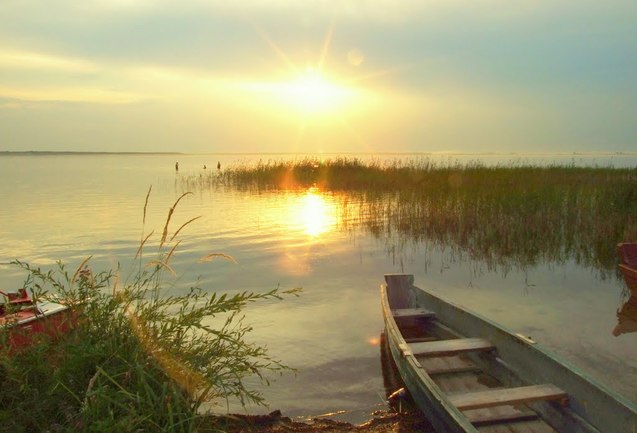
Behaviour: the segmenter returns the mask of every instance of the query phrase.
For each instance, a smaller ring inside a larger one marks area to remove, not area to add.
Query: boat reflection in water
[[[399,372],[391,354],[385,332],[382,332],[380,338],[380,352],[381,365],[386,402],[391,410],[400,413],[417,412],[418,410],[410,394],[400,376]],[[427,422],[423,416],[421,422]]]
[[[617,311],[617,324],[611,333],[615,336],[618,336],[622,334],[637,332],[637,295],[631,295],[627,301]]]
[[[398,390],[404,387],[404,383],[400,377],[399,373],[391,355],[385,333],[382,331],[380,338],[380,344],[381,366],[383,379],[383,383],[385,390],[385,397],[387,398]]]
[[[618,322],[612,332],[613,336],[618,336],[622,334],[637,332],[637,243],[621,243],[617,245],[617,249],[620,260],[619,269],[623,275],[626,286],[630,292],[630,296],[628,299],[617,312],[617,318]]]
[[[621,243],[617,245],[618,254],[620,258],[619,271],[620,269],[627,287],[633,296],[637,296],[637,243]]]

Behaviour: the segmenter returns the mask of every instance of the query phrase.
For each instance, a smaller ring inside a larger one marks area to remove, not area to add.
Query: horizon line
[[[468,156],[472,155],[481,156],[637,156],[637,151],[584,151],[562,152],[475,152],[449,151],[437,151],[389,152],[189,152],[167,151],[69,151],[47,150],[29,150],[25,151],[7,150],[0,150],[0,155],[315,155],[319,156],[324,155],[412,155],[435,156]]]

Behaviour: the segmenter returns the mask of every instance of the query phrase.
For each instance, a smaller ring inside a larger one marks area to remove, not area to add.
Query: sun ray
[[[407,68],[404,66],[396,66],[396,67],[375,71],[363,75],[359,75],[345,81],[348,84],[352,84],[359,83],[363,81],[374,79],[389,75],[395,74]]]
[[[333,19],[330,25],[326,34],[321,52],[321,54],[318,65],[318,70],[322,73],[324,66],[331,44],[333,36],[335,24],[335,20]]]
[[[256,99],[279,108],[288,119],[296,118],[297,125],[290,138],[296,148],[301,146],[316,133],[317,143],[341,136],[364,148],[369,148],[370,144],[349,120],[350,114],[356,116],[378,105],[378,98],[382,98],[382,93],[375,93],[369,85],[361,83],[400,72],[405,66],[392,67],[365,73],[355,73],[353,69],[343,70],[329,70],[328,65],[336,31],[335,19],[331,19],[317,57],[302,67],[299,59],[287,52],[263,29],[255,24],[255,31],[287,68],[288,72],[281,76],[279,67],[277,78],[271,81],[245,82],[241,87],[250,92]]]
[[[264,31],[258,26],[254,23],[254,29],[269,46],[284,62],[293,73],[298,73],[299,69],[291,60],[279,46],[269,37],[265,31]]]

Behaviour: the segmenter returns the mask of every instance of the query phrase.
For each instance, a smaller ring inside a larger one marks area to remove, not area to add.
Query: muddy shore
[[[386,411],[379,411],[373,414],[373,418],[364,423],[359,425],[322,418],[318,418],[305,422],[294,421],[287,417],[282,416],[280,411],[275,411],[267,415],[230,415],[213,419],[211,423],[212,431],[226,431],[232,433],[280,433],[284,432],[313,433],[399,433],[415,432],[435,433],[422,414],[416,411],[399,413]]]

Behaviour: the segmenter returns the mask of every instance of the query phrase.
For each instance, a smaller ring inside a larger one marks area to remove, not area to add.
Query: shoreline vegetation
[[[289,370],[282,362],[269,356],[266,347],[245,340],[252,328],[243,321],[245,307],[250,303],[284,299],[298,294],[299,289],[236,293],[232,295],[208,292],[195,285],[180,293],[165,293],[162,289],[170,284],[173,271],[169,263],[181,242],[178,235],[194,218],[175,230],[170,225],[171,217],[184,194],[171,206],[161,236],[143,232],[134,267],[124,279],[119,269],[94,274],[89,267],[90,257],[84,260],[72,274],[62,262],[54,269],[44,271],[17,260],[12,263],[26,272],[25,288],[32,292],[35,300],[48,298],[70,306],[76,317],[72,331],[53,340],[43,334],[34,345],[13,350],[9,344],[10,332],[22,332],[5,326],[0,330],[0,431],[21,432],[193,432],[219,431],[209,415],[202,413],[202,404],[224,409],[226,399],[236,399],[242,403],[264,404],[262,394],[246,384],[245,379],[255,376],[267,385],[270,375]],[[201,257],[201,261],[232,258],[218,252]],[[159,247],[149,260],[143,257],[151,242]],[[149,189],[144,208],[144,223],[150,193]]]
[[[486,166],[480,163],[456,164],[438,164],[425,159],[402,162],[362,161],[356,158],[344,157],[324,160],[311,158],[287,161],[269,161],[231,167],[221,171],[181,177],[182,187],[191,190],[203,190],[224,187],[254,193],[293,191],[315,188],[335,199],[340,208],[341,226],[346,230],[353,226],[360,227],[390,245],[404,245],[429,242],[431,246],[451,252],[452,260],[471,260],[483,263],[490,269],[499,269],[506,273],[512,269],[525,269],[544,263],[564,263],[571,260],[580,265],[594,269],[600,278],[618,277],[616,245],[620,242],[637,240],[637,168],[583,167],[572,165],[508,165]]]

